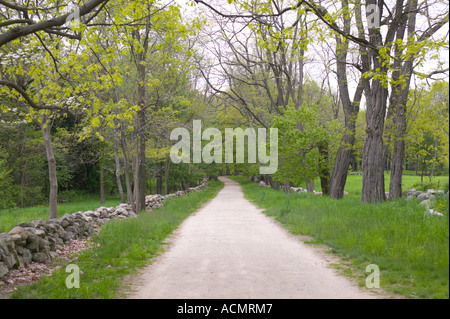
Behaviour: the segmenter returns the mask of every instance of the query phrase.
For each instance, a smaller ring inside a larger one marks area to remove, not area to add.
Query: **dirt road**
[[[240,185],[230,179],[221,177],[225,185],[216,197],[196,213],[187,218],[169,240],[169,245],[165,252],[133,279],[128,298],[160,298],[164,299],[219,298],[247,299],[252,298],[284,299],[293,298],[298,299],[327,298],[378,298],[375,294],[357,287],[346,278],[339,275],[329,265],[324,255],[289,233],[250,202],[244,198]]]

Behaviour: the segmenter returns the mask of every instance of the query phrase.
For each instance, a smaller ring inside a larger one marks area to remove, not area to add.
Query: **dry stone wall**
[[[131,218],[137,216],[130,205],[126,204],[121,204],[116,207],[100,207],[93,211],[79,212],[71,214],[67,214],[57,219],[45,220],[38,220],[22,223],[18,225],[6,233],[0,233],[0,278],[11,270],[32,262],[46,262],[57,256],[55,251],[57,247],[66,244],[75,239],[86,239],[94,234],[105,224],[111,220]],[[146,196],[146,209],[150,211],[155,208],[161,207],[166,199],[175,197],[179,197],[193,191],[197,191],[203,189],[207,184],[207,179],[204,179],[200,185],[186,190],[163,196],[161,195],[150,195]]]

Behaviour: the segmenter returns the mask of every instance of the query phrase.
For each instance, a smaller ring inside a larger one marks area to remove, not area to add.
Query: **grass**
[[[47,220],[48,218],[49,210],[48,206],[42,205],[43,206],[38,206],[23,208],[19,208],[0,210],[0,232],[7,232],[17,225],[21,223],[33,220],[40,220],[38,219]],[[85,195],[87,196],[76,198],[75,200],[68,203],[58,205],[58,217],[60,217],[67,213],[69,214],[81,211],[93,210],[101,206],[110,207],[116,206],[120,204],[120,198],[108,198],[104,204],[101,204],[99,197],[94,195]]]
[[[360,176],[349,176],[349,189],[350,195],[341,200],[304,193],[285,194],[284,192],[271,189],[258,187],[258,184],[248,182],[245,177],[234,177],[236,181],[240,182],[247,198],[265,210],[266,214],[274,217],[293,233],[312,236],[315,243],[324,244],[332,248],[332,251],[351,264],[352,274],[359,281],[360,285],[365,285],[365,280],[368,275],[365,271],[367,264],[377,264],[381,270],[380,285],[384,290],[412,298],[449,298],[449,222],[448,209],[445,217],[424,214],[424,208],[415,200],[407,201],[403,199],[379,204],[362,204],[358,193],[351,191]]]
[[[346,183],[345,190],[351,194],[356,195],[360,195],[362,186],[362,175],[348,175]],[[415,185],[420,183],[420,176],[406,175],[402,175],[402,187],[403,191],[413,188]],[[437,176],[433,178],[432,182],[437,184],[438,182],[441,187],[438,189],[444,189],[444,187],[449,181],[449,176]],[[387,193],[389,189],[390,174],[385,173],[385,189]],[[316,179],[314,185],[316,191],[321,191],[320,179]],[[424,177],[424,184],[430,183],[428,177]],[[299,186],[306,188],[306,184]]]
[[[215,181],[210,181],[207,187],[201,191],[190,193],[182,197],[168,199],[161,208],[148,212],[142,212],[138,217],[124,220],[114,220],[103,226],[99,234],[92,238],[95,247],[84,251],[78,255],[76,260],[71,261],[78,266],[81,272],[80,279],[80,288],[67,289],[65,282],[68,275],[64,267],[53,272],[52,276],[46,276],[38,282],[28,286],[21,287],[9,297],[11,298],[68,299],[74,298],[89,299],[115,298],[120,297],[119,291],[123,284],[122,279],[127,275],[133,273],[140,267],[144,266],[162,250],[164,241],[180,224],[187,216],[199,209],[202,205],[215,196],[223,186],[223,182]]]

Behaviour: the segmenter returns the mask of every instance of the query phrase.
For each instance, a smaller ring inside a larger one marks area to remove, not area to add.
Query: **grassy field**
[[[245,177],[232,177],[242,185],[246,197],[264,210],[266,214],[274,217],[293,233],[312,236],[314,240],[309,243],[324,244],[332,248],[332,251],[351,264],[349,274],[357,279],[361,285],[365,285],[366,274],[365,269],[368,264],[377,264],[381,271],[380,285],[384,290],[412,298],[449,298],[449,235],[448,194],[446,203],[447,209],[445,218],[423,213],[425,209],[415,200],[407,201],[403,199],[379,204],[362,204],[357,187],[361,188],[360,176],[349,176],[349,182],[347,186],[350,195],[341,200],[336,200],[325,197],[302,193],[285,194],[284,192],[260,187],[255,183],[248,182]],[[417,182],[412,180],[408,182],[413,184]]]
[[[348,175],[345,190],[351,194],[356,195],[354,194],[360,195],[362,186],[362,175]],[[403,191],[413,188],[413,186],[420,183],[420,176],[407,175],[403,175],[402,180],[402,187]],[[432,179],[433,184],[437,184],[440,186],[439,189],[443,189],[448,182],[449,184],[449,176],[437,176]],[[389,189],[390,175],[385,172],[385,187],[386,193]],[[321,187],[319,178],[315,182],[315,191],[321,191]],[[424,177],[424,184],[430,183],[428,177]],[[300,185],[301,187],[306,188],[306,185]]]
[[[69,274],[65,272],[65,268],[54,271],[53,276],[45,277],[37,283],[27,286],[21,287],[9,297],[14,298],[64,299],[77,298],[89,299],[112,298],[119,297],[123,279],[125,275],[133,273],[139,268],[149,263],[149,259],[157,255],[163,249],[163,242],[179,225],[186,217],[197,210],[205,203],[214,197],[224,184],[218,181],[210,181],[207,187],[199,192],[193,192],[182,197],[168,199],[161,208],[148,212],[143,212],[135,218],[112,221],[102,227],[101,232],[96,236],[92,240],[96,247],[84,251],[78,255],[76,260],[71,262],[78,266],[81,272],[80,279],[80,288],[68,289],[64,283]]]

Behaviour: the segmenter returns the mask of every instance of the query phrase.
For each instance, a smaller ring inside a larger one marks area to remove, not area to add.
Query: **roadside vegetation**
[[[99,234],[92,238],[92,248],[84,251],[74,258],[71,262],[80,268],[80,288],[67,289],[65,282],[68,275],[65,271],[65,265],[59,269],[54,271],[52,276],[43,277],[40,281],[28,286],[19,287],[17,291],[12,294],[10,298],[67,299],[76,298],[91,299],[116,298],[120,297],[119,288],[123,286],[122,280],[126,275],[135,273],[137,269],[151,262],[151,258],[157,256],[164,248],[164,242],[168,237],[181,223],[187,216],[196,211],[209,200],[213,198],[224,185],[219,181],[210,181],[207,187],[202,191],[190,193],[182,197],[168,199],[161,208],[149,212],[143,211],[137,217],[124,220],[114,220],[103,226]]]
[[[361,203],[359,196],[350,194],[341,200],[305,193],[294,193],[288,194],[268,188],[259,187],[257,183],[248,182],[245,177],[232,177],[242,185],[246,197],[264,210],[265,214],[272,216],[292,233],[311,236],[314,240],[308,242],[312,244],[324,244],[332,248],[331,252],[335,253],[350,264],[351,270],[347,269],[346,273],[357,278],[360,285],[365,285],[365,280],[368,274],[364,272],[368,264],[377,264],[381,270],[380,283],[382,289],[411,298],[449,298],[449,231],[448,194],[438,199],[446,208],[444,217],[425,214],[425,209],[415,200],[398,199],[394,201],[377,204]]]

